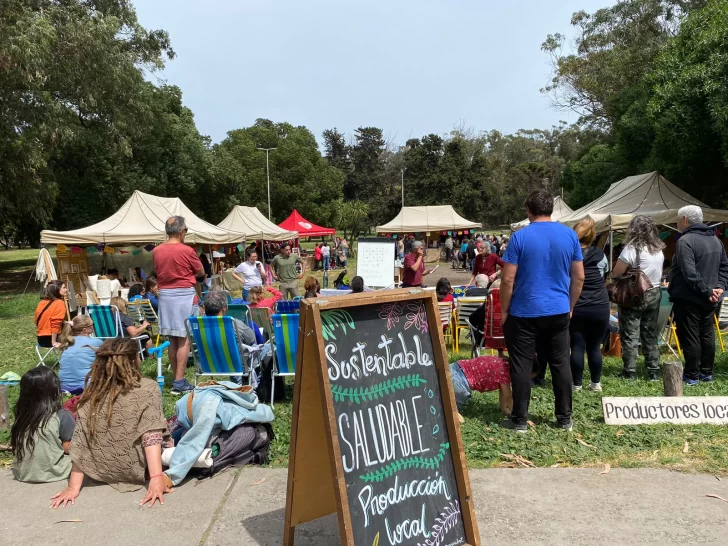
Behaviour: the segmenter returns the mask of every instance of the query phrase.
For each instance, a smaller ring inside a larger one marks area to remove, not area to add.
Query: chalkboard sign
[[[357,274],[363,278],[366,286],[384,288],[393,287],[394,283],[395,249],[396,242],[391,239],[383,238],[359,238],[357,248]]]
[[[338,511],[342,544],[364,546],[426,545],[433,546],[480,544],[449,379],[446,369],[446,357],[434,294],[418,290],[398,290],[369,294],[303,301],[297,368],[286,515],[285,544],[293,544],[293,528],[300,523]]]

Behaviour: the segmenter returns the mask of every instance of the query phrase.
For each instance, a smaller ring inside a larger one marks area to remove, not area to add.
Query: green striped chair
[[[250,314],[248,305],[244,304],[228,304],[228,309],[227,314],[247,324],[250,319]]]
[[[247,377],[249,384],[253,381],[250,369],[259,364],[259,352],[263,346],[247,346],[236,339],[233,317],[229,316],[190,316],[187,320],[188,334],[192,348],[192,352],[196,367],[195,386],[199,376],[230,376]]]
[[[299,313],[292,313],[290,314],[274,314],[272,318],[273,330],[275,338],[275,343],[274,360],[272,373],[273,377],[271,392],[271,406],[273,406],[273,400],[275,384],[275,376],[290,376],[295,375],[299,330]]]
[[[124,338],[129,336],[122,327],[118,308],[113,305],[103,305],[91,304],[87,306],[87,313],[93,322],[94,330],[94,337],[101,339],[112,339],[120,337]],[[143,349],[142,340],[146,341],[148,336],[144,335],[131,338],[137,341],[140,355],[143,355]]]

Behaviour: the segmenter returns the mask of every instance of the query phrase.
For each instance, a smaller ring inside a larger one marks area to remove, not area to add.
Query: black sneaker
[[[560,423],[556,422],[556,428],[562,429],[566,431],[571,432],[573,429],[573,422],[570,418],[567,422]]]
[[[631,381],[636,381],[637,377],[636,376],[636,372],[630,372],[624,371],[618,376],[622,379],[625,379]]]
[[[713,375],[711,374],[706,374],[700,373],[699,376],[699,381],[702,382],[713,382]]]
[[[525,424],[518,424],[514,423],[510,418],[500,423],[501,428],[502,428],[514,431],[518,433],[524,434],[528,432],[528,425],[524,423]]]
[[[653,382],[661,381],[660,380],[660,376],[659,371],[653,370],[649,371],[648,372],[648,381]]]

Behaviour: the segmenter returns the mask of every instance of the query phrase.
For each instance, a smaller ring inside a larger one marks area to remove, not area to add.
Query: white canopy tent
[[[377,227],[376,231],[380,233],[400,233],[431,232],[447,230],[478,229],[482,227],[482,224],[469,221],[456,213],[452,206],[447,205],[439,206],[425,206],[403,207],[398,215],[388,223]]]
[[[253,240],[282,241],[292,240],[298,238],[298,232],[285,230],[267,219],[256,207],[235,206],[224,220],[218,224],[218,227],[228,230],[245,233],[247,238]]]
[[[83,245],[101,243],[111,244],[132,243],[160,243],[166,241],[165,224],[169,217],[177,215],[184,217],[189,230],[185,239],[186,244],[212,244],[235,243],[245,240],[245,233],[222,228],[209,223],[196,216],[179,198],[166,198],[143,193],[137,190],[121,207],[117,212],[104,220],[88,227],[63,232],[48,230],[41,231],[41,244],[78,244]]]
[[[554,205],[553,212],[551,216],[551,221],[558,221],[562,218],[574,212],[564,201],[561,196],[556,196],[554,199]],[[519,222],[511,224],[511,230],[516,231],[530,224],[530,222],[527,218]]]
[[[728,211],[711,208],[675,186],[656,171],[646,174],[631,176],[612,184],[604,195],[566,216],[562,217],[559,221],[568,225],[572,225],[589,216],[595,221],[597,231],[610,231],[626,229],[634,216],[645,215],[653,218],[658,225],[677,224],[677,213],[680,208],[687,205],[697,205],[703,209],[704,220],[708,223],[728,222]]]

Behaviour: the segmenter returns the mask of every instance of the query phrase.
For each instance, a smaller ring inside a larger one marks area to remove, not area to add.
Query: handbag
[[[641,250],[636,247],[636,263],[634,267],[628,268],[624,276],[613,278],[611,283],[607,284],[607,289],[610,301],[624,308],[632,308],[637,307],[644,303],[647,291],[653,288],[652,283],[644,272],[640,269],[640,256]]]

